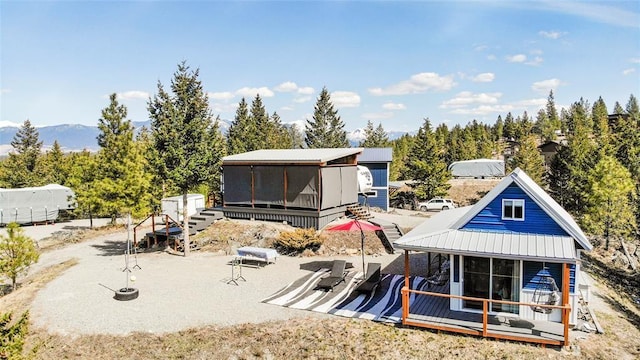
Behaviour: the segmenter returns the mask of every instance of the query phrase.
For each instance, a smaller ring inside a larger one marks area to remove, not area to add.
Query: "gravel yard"
[[[39,262],[31,268],[32,273],[72,258],[78,259],[78,263],[51,282],[37,294],[31,308],[31,320],[34,326],[65,335],[96,334],[127,334],[133,332],[167,333],[205,325],[229,325],[314,316],[323,318],[329,315],[264,304],[260,301],[293,281],[318,268],[319,264],[338,258],[344,259],[353,264],[352,272],[361,271],[361,257],[357,254],[353,256],[319,257],[279,257],[276,263],[261,268],[243,267],[242,274],[246,281],[239,280],[237,285],[228,282],[231,278],[231,256],[208,252],[194,252],[187,258],[162,251],[142,253],[130,257],[129,272],[124,271],[127,232],[117,231],[90,240],[43,253]],[[402,254],[367,256],[366,261],[383,263],[383,272],[402,273],[403,263]],[[139,288],[139,298],[129,301],[116,301],[113,291],[127,286],[127,276],[135,275],[135,282],[129,281],[129,287]],[[400,226],[411,227],[425,219],[424,217],[411,217]],[[33,237],[43,233],[44,229],[27,228]],[[140,268],[134,267],[136,261]]]

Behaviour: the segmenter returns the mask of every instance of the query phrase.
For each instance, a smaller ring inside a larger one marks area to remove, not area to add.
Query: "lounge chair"
[[[322,278],[318,283],[317,288],[334,291],[332,289],[340,283],[345,281],[345,279],[347,272],[345,271],[346,265],[346,260],[334,260],[332,268],[330,275]]]
[[[368,263],[367,270],[364,280],[360,283],[356,289],[356,292],[367,293],[374,293],[377,287],[381,281],[381,263]]]

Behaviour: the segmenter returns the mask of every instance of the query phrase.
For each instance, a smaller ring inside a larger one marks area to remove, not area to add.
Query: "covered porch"
[[[549,305],[516,301],[499,300],[466,296],[452,295],[449,280],[446,284],[425,289],[411,289],[409,280],[411,272],[409,257],[410,250],[405,250],[404,255],[404,285],[401,290],[402,306],[402,325],[427,328],[484,337],[557,346],[567,346],[569,342],[569,316],[571,309],[569,302],[569,265],[565,263],[562,267],[562,293],[560,305]],[[558,309],[561,313],[561,322],[542,320],[525,319],[517,314],[489,311],[497,306],[530,307],[537,307],[547,309]],[[466,311],[452,310],[451,301],[472,301],[480,304],[480,310],[474,311]]]

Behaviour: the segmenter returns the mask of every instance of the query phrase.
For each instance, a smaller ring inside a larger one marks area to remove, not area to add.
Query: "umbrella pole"
[[[362,266],[362,271],[363,269],[361,281],[365,279],[365,264],[364,245],[365,235],[362,228],[360,223],[359,223],[358,219],[355,219],[355,222],[360,231],[361,237],[361,246]]]

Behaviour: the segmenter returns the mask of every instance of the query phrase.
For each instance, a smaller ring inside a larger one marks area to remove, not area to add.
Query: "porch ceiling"
[[[576,263],[575,239],[566,236],[497,232],[483,232],[448,229],[426,234],[406,237],[395,242],[393,246],[399,249],[429,252],[435,252],[455,254],[466,256],[496,257],[539,261],[543,260],[551,262]]]

